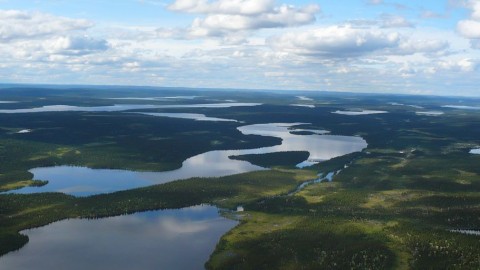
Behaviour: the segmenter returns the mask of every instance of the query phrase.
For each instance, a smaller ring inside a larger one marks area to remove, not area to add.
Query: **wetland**
[[[0,103],[0,213],[0,268],[30,269],[29,261],[40,267],[48,267],[50,254],[60,247],[71,255],[51,260],[59,265],[74,261],[85,250],[90,250],[88,267],[92,269],[108,267],[99,258],[109,258],[109,266],[119,265],[155,269],[168,266],[173,261],[186,268],[229,269],[367,269],[478,269],[480,265],[479,223],[480,207],[480,156],[475,153],[479,144],[480,116],[478,110],[464,108],[478,106],[478,100],[471,98],[406,96],[260,91],[245,95],[236,92],[183,89],[84,88],[64,90],[32,87],[1,89],[0,100],[14,100],[18,103]],[[202,232],[209,238],[199,252],[188,253],[200,246],[180,244],[186,239],[203,241]],[[354,116],[331,113],[363,111],[389,112]],[[137,249],[169,254],[166,258],[151,258],[152,252],[137,253]],[[122,261],[128,253],[144,258],[142,262]],[[158,244],[173,240],[171,251]],[[187,256],[196,264],[188,266]],[[105,227],[112,228],[110,236]],[[234,101],[240,106],[229,106]]]

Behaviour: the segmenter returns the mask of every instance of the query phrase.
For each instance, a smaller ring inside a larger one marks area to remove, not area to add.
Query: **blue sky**
[[[480,1],[464,0],[389,1],[385,0],[314,1],[236,0],[36,0],[0,0],[0,82],[17,83],[95,84],[262,89],[315,90],[391,93],[480,96],[477,85],[480,78]]]

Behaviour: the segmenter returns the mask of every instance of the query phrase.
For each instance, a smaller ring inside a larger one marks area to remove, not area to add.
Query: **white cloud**
[[[457,28],[457,29],[461,35],[469,39],[480,39],[480,21],[468,20],[463,20],[458,23]]]
[[[389,33],[373,29],[356,29],[349,26],[332,26],[328,27],[299,32],[294,32],[288,33],[269,39],[269,45],[276,50],[290,52],[302,55],[308,55],[329,58],[342,58],[355,57],[380,51],[391,48],[398,47],[400,40],[400,35],[394,31]]]
[[[477,0],[471,0],[469,4],[472,11],[471,18],[475,20],[480,20],[480,2]]]
[[[463,59],[457,62],[457,66],[463,71],[467,71],[470,72],[476,70],[476,69],[478,66],[478,60],[468,59]]]
[[[435,72],[439,70],[444,70],[458,72],[471,72],[476,70],[480,64],[478,60],[476,60],[469,58],[462,58],[458,59],[449,59],[440,61],[437,63],[435,69],[434,67]]]
[[[206,0],[176,0],[175,2],[168,6],[169,9],[175,11],[193,13],[201,13],[205,14],[216,13],[238,15],[254,15],[263,13],[271,11],[274,7],[275,0],[220,0],[211,2]]]
[[[471,0],[467,2],[467,6],[471,11],[470,18],[466,20],[462,20],[458,22],[457,26],[457,30],[464,38],[470,39],[471,43],[471,47],[474,49],[480,49],[479,42],[480,44],[480,1],[476,0]]]
[[[35,38],[54,35],[64,34],[71,31],[85,30],[93,26],[93,23],[82,19],[75,19],[60,17],[38,12],[27,12],[15,10],[0,10],[0,41],[6,42],[14,40]]]
[[[412,11],[393,12],[395,7],[391,1],[371,1],[375,6],[362,7],[376,10],[371,13],[358,13],[360,17],[353,17],[339,14],[327,9],[328,17],[316,25],[312,25],[319,10],[318,6],[296,6],[281,4],[279,0],[172,0],[173,4],[162,6],[171,11],[189,13],[173,23],[166,19],[165,28],[158,29],[153,24],[134,25],[126,21],[120,24],[113,24],[99,20],[99,26],[94,27],[92,22],[34,12],[0,11],[0,80],[38,83],[45,82],[140,84],[199,87],[219,87],[356,91],[400,92],[433,90],[446,95],[454,85],[478,96],[477,83],[480,79],[478,53],[468,49],[470,40],[472,47],[480,48],[476,27],[459,25],[457,33],[449,29],[433,26],[434,21],[425,22]],[[470,5],[471,15],[463,20],[479,23],[474,5]],[[136,0],[160,5],[168,1],[156,0]]]
[[[108,44],[106,40],[100,39],[96,39],[86,36],[78,36],[74,37],[68,36],[64,36],[49,40],[44,43],[44,47],[47,52],[51,54],[76,55],[82,55],[102,51],[108,50]]]
[[[381,27],[384,28],[400,28],[407,27],[409,28],[414,27],[414,24],[403,17],[398,15],[386,15],[382,16],[382,22]]]
[[[284,5],[275,9],[274,12],[260,14],[256,16],[249,16],[225,14],[216,14],[210,15],[203,19],[197,18],[192,25],[192,34],[201,33],[198,35],[214,35],[227,33],[231,31],[253,30],[265,28],[275,28],[296,26],[308,24],[315,21],[315,15],[309,11],[311,10],[303,11]]]
[[[455,60],[441,61],[438,63],[438,67],[445,70],[460,71],[467,72],[471,72],[476,70],[479,64],[479,61],[477,60],[472,59],[468,58],[464,58],[464,59]]]
[[[400,42],[397,53],[401,55],[409,55],[417,53],[425,53],[429,54],[434,53],[445,50],[449,48],[449,44],[447,41],[435,39],[429,40],[417,40],[410,39]]]
[[[270,28],[279,28],[300,26],[313,23],[316,19],[315,14],[320,11],[319,5],[310,5],[303,7],[297,7],[290,5],[285,5],[276,6],[274,0],[224,0],[212,1],[202,0],[198,1],[192,0],[177,0],[169,6],[169,9],[180,12],[203,14],[205,17],[196,17],[188,29],[159,29],[158,32],[163,34],[168,37],[185,38],[193,38],[214,36],[218,37],[222,37],[241,32]]]

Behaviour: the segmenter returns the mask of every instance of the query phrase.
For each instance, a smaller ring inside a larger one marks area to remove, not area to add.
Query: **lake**
[[[445,105],[441,107],[455,109],[474,110],[480,110],[480,107],[479,106],[475,106],[459,105]]]
[[[386,111],[370,110],[366,110],[344,111],[338,110],[331,113],[337,114],[353,116],[362,115],[380,114],[389,113]]]
[[[219,118],[213,117],[209,117],[203,114],[193,113],[140,113],[140,114],[159,117],[177,118],[182,119],[189,119],[199,121],[204,121],[223,122],[238,122],[237,120],[231,119]]]
[[[205,264],[221,236],[238,224],[238,222],[221,217],[216,207],[203,205],[180,209],[172,210],[153,211],[121,216],[98,219],[74,219],[59,221],[43,227],[26,230],[21,232],[29,237],[29,241],[23,248],[18,251],[8,253],[0,258],[0,269],[31,269],[42,270],[61,269],[80,270],[87,269],[91,270],[112,269],[120,270],[133,269],[203,269]]]
[[[190,104],[168,105],[153,105],[131,104],[118,104],[106,106],[98,106],[86,107],[66,105],[51,105],[39,107],[32,108],[14,109],[10,109],[0,110],[0,113],[5,113],[9,114],[16,113],[29,113],[52,112],[114,112],[131,110],[146,109],[165,109],[188,108],[220,108],[239,107],[243,107],[258,106],[262,104],[258,103],[208,103],[206,104]]]
[[[475,148],[473,149],[472,149],[468,152],[471,154],[473,154],[480,155],[480,148]]]
[[[304,125],[304,123],[269,123],[267,124],[257,124],[238,127],[239,131],[246,135],[270,136],[282,139],[282,144],[273,146],[252,149],[234,150],[218,150],[206,152],[189,158],[182,163],[182,167],[176,170],[161,172],[142,172],[123,170],[99,169],[92,169],[84,167],[64,166],[37,168],[30,170],[36,180],[49,180],[48,184],[41,187],[27,187],[6,193],[24,194],[44,192],[60,192],[77,196],[87,196],[124,190],[170,182],[175,180],[186,179],[194,177],[218,177],[266,169],[252,164],[246,161],[229,159],[228,157],[252,154],[261,154],[292,151],[305,151],[310,153],[308,159],[298,164],[299,168],[310,166],[319,162],[351,153],[361,151],[368,146],[363,138],[355,136],[348,136],[328,135],[325,131],[299,128],[295,130],[296,126]],[[291,131],[309,131],[312,135],[300,135],[292,134]]]
[[[444,114],[444,112],[440,111],[419,111],[421,112],[416,112],[417,115],[430,116],[439,116]]]

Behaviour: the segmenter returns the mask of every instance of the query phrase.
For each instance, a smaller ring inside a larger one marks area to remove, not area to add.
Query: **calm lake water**
[[[342,111],[338,110],[331,113],[337,114],[354,116],[359,115],[367,115],[376,114],[380,114],[389,113],[386,111],[368,110],[350,111]]]
[[[313,101],[313,99],[305,96],[297,96],[296,98],[302,101]]]
[[[40,187],[28,187],[8,192],[10,193],[23,194],[45,192],[61,192],[77,196],[87,196],[96,194],[107,193],[164,183],[176,180],[197,177],[218,177],[266,169],[244,161],[231,159],[228,157],[250,154],[261,154],[286,151],[306,151],[310,153],[309,158],[296,166],[305,167],[328,159],[359,151],[367,147],[367,143],[362,137],[348,136],[325,135],[325,131],[307,130],[311,132],[320,134],[304,135],[296,135],[289,132],[295,131],[294,127],[303,123],[272,123],[242,126],[237,129],[246,135],[254,135],[278,137],[282,139],[282,143],[276,146],[241,150],[221,150],[211,151],[191,157],[184,161],[180,169],[162,172],[141,172],[122,170],[100,169],[92,169],[84,167],[60,166],[33,169],[29,171],[34,174],[34,179],[50,181],[47,185]],[[296,131],[306,131],[304,128]]]
[[[185,119],[189,119],[199,121],[205,121],[224,122],[238,122],[237,120],[231,119],[219,118],[213,117],[209,117],[203,114],[191,113],[139,113],[142,114],[151,116],[162,117],[176,118]]]
[[[472,149],[468,152],[471,154],[473,154],[480,155],[480,148],[475,148],[473,149]]]
[[[192,100],[198,97],[202,97],[200,96],[169,96],[165,97],[132,97],[112,98],[107,98],[105,99],[114,100],[135,100],[154,101],[175,100],[179,99]]]
[[[118,270],[129,269],[202,269],[216,245],[221,236],[235,226],[239,222],[220,217],[217,208],[210,206],[197,206],[183,209],[145,212],[136,214],[91,220],[83,219],[73,219],[60,221],[44,227],[21,231],[31,239],[28,244],[18,251],[9,253],[0,258],[0,269],[35,269],[39,270],[64,269],[79,270],[114,269]]]
[[[480,106],[474,106],[458,105],[443,105],[445,106],[441,106],[445,108],[457,109],[474,110],[480,110]]]
[[[29,243],[18,251],[9,253],[0,258],[0,269],[174,269],[202,269],[221,236],[235,226],[237,222],[220,217],[217,208],[209,206],[198,206],[184,209],[148,212],[94,220],[74,219],[61,221],[39,228],[23,231],[30,239]],[[284,151],[309,151],[309,159],[297,165],[305,166],[364,149],[367,145],[366,141],[360,137],[327,135],[328,131],[296,128],[303,123],[271,123],[242,126],[237,129],[245,135],[271,136],[281,138],[283,142],[279,145],[254,149],[211,151],[184,160],[181,169],[164,172],[140,172],[121,170],[93,169],[82,167],[62,166],[31,169],[35,179],[48,180],[48,184],[42,187],[29,187],[14,191],[11,193],[32,193],[52,191],[61,192],[78,196],[84,196],[164,183],[175,180],[193,177],[203,177],[222,176],[265,169],[240,160],[233,160],[228,157],[249,154],[260,154]],[[311,135],[297,135],[292,132],[307,132]],[[325,179],[332,178],[328,174]]]
[[[444,112],[440,111],[423,111],[419,112],[416,112],[417,115],[432,116],[439,116],[444,114]]]
[[[300,107],[315,108],[315,105],[305,104],[292,104],[289,106]]]
[[[152,105],[130,104],[119,104],[107,106],[99,106],[87,107],[64,105],[51,105],[33,108],[0,110],[0,113],[28,113],[51,112],[71,112],[75,111],[82,112],[112,112],[132,110],[143,109],[164,109],[187,108],[218,108],[241,107],[258,106],[262,104],[258,103],[212,103],[210,104],[192,104],[182,105],[184,104],[176,105]]]

